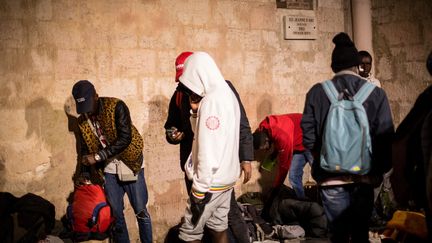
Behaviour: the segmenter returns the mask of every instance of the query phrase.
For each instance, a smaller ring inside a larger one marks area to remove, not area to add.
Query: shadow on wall
[[[78,116],[79,116],[76,112],[76,107],[74,98],[70,95],[66,100],[64,106],[64,110],[66,117],[67,115],[68,127],[68,131],[73,133],[75,138],[75,148],[77,157],[76,158],[76,162],[75,171],[72,178],[72,183],[77,174],[79,174],[80,168],[80,164],[77,158],[81,158],[81,152],[80,145],[79,141],[80,133],[78,125]]]
[[[147,127],[143,128],[144,145],[145,145],[144,152],[151,156],[158,155],[158,152],[163,152],[163,148],[166,144],[164,124],[167,117],[167,113],[169,101],[165,96],[161,95],[156,96],[152,97],[148,104],[148,120]],[[158,147],[162,151],[155,151]]]
[[[65,114],[67,118],[67,128],[69,132],[73,132],[75,136],[75,149],[77,156],[80,150],[78,140],[79,133],[78,129],[77,120],[78,115],[76,111],[74,99],[70,95],[66,100],[64,106],[64,110],[54,110],[49,102],[43,98],[39,98],[30,103],[26,108],[25,117],[28,127],[25,137],[29,138],[32,134],[36,134],[47,146],[48,144],[49,151],[53,156],[65,149],[64,146],[64,136],[66,135],[65,130],[66,128],[63,122],[59,122],[63,120]],[[52,163],[56,163],[59,161],[52,161]]]
[[[168,144],[165,139],[165,132],[164,125],[167,115],[169,99],[162,95],[157,95],[152,97],[147,106],[148,108],[148,121],[144,124],[142,136],[144,140],[144,151],[146,178],[149,181],[160,181],[163,177],[163,175],[167,175],[172,166],[167,158],[171,154],[167,152],[166,147]],[[157,187],[157,183],[148,183],[148,188]],[[161,176],[156,176],[161,173],[161,169],[165,171]],[[147,173],[151,171],[151,174]]]
[[[167,182],[167,180],[172,180],[170,171],[174,169],[179,170],[178,163],[172,163],[172,159],[166,159],[171,156],[176,156],[176,154],[170,152],[173,148],[168,148],[169,144],[165,141],[165,133],[164,124],[166,120],[169,101],[168,98],[162,95],[155,95],[150,100],[146,106],[148,110],[148,118],[144,125],[142,134],[144,141],[145,175],[149,192],[154,201],[148,204],[148,209],[152,218],[153,225],[158,225],[157,229],[153,229],[153,239],[159,242],[163,242],[163,238],[169,230],[169,226],[176,224],[179,221],[177,215],[171,215],[173,218],[165,218],[165,211],[174,212],[172,208],[167,208],[170,203],[163,199],[168,198],[173,201],[180,201],[180,198],[173,194],[168,197],[159,194],[160,190],[159,186]]]
[[[28,184],[26,191],[38,191],[42,189],[50,191],[55,190],[45,186],[58,181],[58,174],[54,173],[48,173],[48,171],[52,171],[52,168],[64,166],[63,162],[65,157],[64,148],[66,135],[64,123],[64,111],[54,109],[50,103],[45,98],[37,98],[28,104],[25,108],[25,120],[27,124],[26,138],[30,139],[34,136],[36,136],[36,148],[43,148],[47,150],[49,154],[49,161],[32,161],[26,162],[36,166],[35,170],[37,174],[36,177],[43,176],[44,180],[37,180]],[[33,153],[33,151],[26,151],[29,153]]]
[[[62,116],[62,110],[54,110],[52,106],[48,101],[43,98],[39,98],[34,100],[28,105],[26,106],[25,115],[25,119],[27,123],[27,127],[26,138],[30,138],[34,134],[47,146],[51,153],[56,153],[61,147],[61,143],[63,140],[63,136],[60,135],[64,129],[63,124],[59,121]]]
[[[260,119],[259,122],[267,116],[271,114],[272,114],[272,106],[271,95],[267,94],[263,94],[260,98],[257,106],[257,110],[256,115],[257,113],[257,119]]]

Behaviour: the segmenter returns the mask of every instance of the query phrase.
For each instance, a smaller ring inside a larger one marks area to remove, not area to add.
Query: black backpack
[[[55,224],[55,208],[53,204],[41,197],[31,193],[26,194],[20,198],[11,197],[11,193],[1,193],[0,196],[3,208],[5,205],[9,210],[2,210],[1,225],[6,230],[1,230],[0,239],[1,242],[36,242],[40,240],[45,239],[48,234],[50,234]]]

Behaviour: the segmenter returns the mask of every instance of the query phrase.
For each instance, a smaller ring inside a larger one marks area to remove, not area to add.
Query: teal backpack
[[[368,97],[375,87],[372,83],[366,82],[354,96],[348,97],[350,99],[344,99],[344,92],[339,93],[330,79],[322,83],[323,88],[331,103],[324,128],[320,158],[320,167],[325,170],[334,173],[343,173],[363,175],[369,172],[371,165],[371,156],[372,150],[368,119],[366,112],[362,104]]]

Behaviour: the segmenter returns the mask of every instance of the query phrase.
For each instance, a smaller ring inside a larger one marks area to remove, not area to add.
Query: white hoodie
[[[181,83],[197,94],[203,97],[198,108],[197,118],[191,118],[191,123],[194,134],[194,138],[192,152],[187,163],[185,165],[185,170],[189,179],[193,180],[192,191],[193,195],[198,198],[203,198],[206,192],[212,192],[223,191],[231,188],[240,176],[239,149],[239,143],[240,111],[238,101],[236,97],[226,82],[213,59],[206,52],[195,52],[185,61],[183,74],[179,79]]]

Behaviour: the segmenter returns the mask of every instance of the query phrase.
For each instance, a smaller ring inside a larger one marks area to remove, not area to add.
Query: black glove
[[[211,200],[212,194],[213,193],[206,193],[204,199],[200,200],[194,197],[191,192],[190,196],[191,208],[192,215],[191,222],[195,227],[198,222],[204,211],[205,207],[206,204]]]

